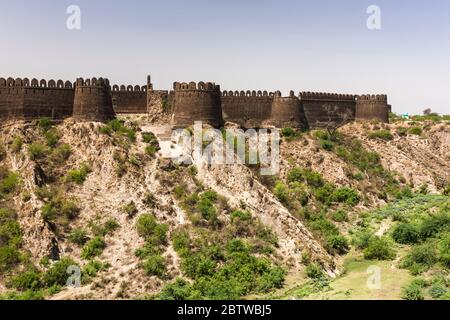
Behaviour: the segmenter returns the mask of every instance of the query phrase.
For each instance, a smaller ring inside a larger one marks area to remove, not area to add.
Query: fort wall
[[[271,113],[271,109],[273,101],[274,93],[265,91],[252,91],[249,90],[245,91],[222,91],[222,105],[223,117],[225,121],[236,123],[244,127],[257,127],[261,125],[263,121],[269,119]]]
[[[342,125],[355,119],[356,103],[355,95],[327,93],[303,92],[300,95],[302,107],[303,107],[309,128],[325,128],[330,125]]]
[[[185,128],[194,125],[194,121],[201,121],[214,127],[219,127],[223,122],[221,100],[220,86],[210,82],[199,82],[198,84],[194,82],[189,83],[183,83],[175,82],[174,85],[173,106],[172,123],[172,127],[177,128]]]
[[[134,86],[114,85],[112,88],[112,98],[114,111],[117,113],[127,113],[132,114],[147,113],[147,86]]]
[[[74,90],[72,82],[59,80],[49,80],[51,81],[32,79],[16,79],[8,78],[7,80],[0,78],[0,118],[5,119],[15,118],[16,119],[31,120],[48,117],[58,121],[71,116],[73,111]]]
[[[282,97],[280,93],[275,94],[272,105],[270,117],[266,124],[273,126],[280,127],[306,128],[307,124],[306,117],[300,100],[292,90],[288,97]]]
[[[356,120],[370,120],[377,119],[383,122],[389,122],[389,113],[391,110],[391,106],[387,102],[387,95],[362,95],[356,97]]]
[[[219,126],[225,121],[236,123],[247,129],[266,126],[324,128],[330,126],[339,126],[354,120],[368,120],[377,119],[387,123],[391,107],[387,102],[387,95],[348,95],[325,93],[302,92],[298,98],[292,91],[288,97],[282,97],[280,91],[273,92],[263,91],[220,91],[220,87],[213,83],[183,83],[175,82],[173,91],[154,90],[149,75],[146,86],[113,86],[112,90],[107,79],[79,79],[74,84],[69,81],[51,80],[0,78],[0,119],[5,120],[11,119],[32,120],[48,117],[58,121],[72,116],[78,119],[96,121],[106,121],[114,117],[116,113],[129,114],[148,114],[152,121],[171,118],[172,126],[177,127],[187,127],[193,125],[195,121],[202,121],[215,127]]]
[[[104,122],[112,119],[116,116],[113,108],[112,101],[111,88],[108,80],[101,78],[97,79],[95,78],[86,80],[79,78],[76,82],[74,104],[73,117],[83,121],[95,121]]]

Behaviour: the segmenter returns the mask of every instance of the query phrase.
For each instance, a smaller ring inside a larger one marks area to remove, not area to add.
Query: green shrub
[[[18,246],[21,242],[21,237],[22,233],[21,230],[20,225],[17,221],[13,220],[2,223],[0,226],[0,245],[9,245]]]
[[[309,194],[303,184],[298,182],[293,182],[288,186],[291,188],[290,193],[292,198],[298,201],[302,206],[306,206],[308,204],[309,200]]]
[[[69,267],[76,266],[78,267],[78,264],[70,258],[64,258],[59,261],[53,264],[47,272],[43,276],[43,282],[46,287],[59,286],[65,286],[69,277],[71,276],[68,272]]]
[[[5,147],[3,141],[0,140],[0,161],[3,161],[6,157],[7,155]]]
[[[189,234],[186,230],[179,230],[175,232],[174,232],[172,236],[172,241],[174,250],[179,253],[185,253],[189,249],[191,241]]]
[[[405,186],[405,187],[398,189],[395,193],[395,197],[398,199],[405,199],[414,197],[414,194],[412,190],[409,186]]]
[[[369,133],[368,137],[371,139],[379,139],[389,141],[389,140],[393,140],[393,136],[390,131],[386,130],[380,130],[376,131],[373,131]]]
[[[76,229],[72,231],[68,238],[69,241],[75,244],[80,245],[85,245],[89,238],[86,231],[82,229]]]
[[[449,196],[450,196],[450,184],[447,184],[444,189],[443,194]]]
[[[199,292],[195,292],[191,284],[181,278],[177,278],[174,282],[166,284],[159,295],[158,294],[158,299],[166,301],[171,300],[179,301],[186,300],[196,299],[200,299],[201,297]]]
[[[54,130],[49,130],[45,133],[45,137],[47,145],[51,148],[55,147],[59,141],[59,137],[58,133]]]
[[[376,237],[370,238],[367,248],[363,250],[364,258],[368,260],[391,260],[395,257],[395,253],[388,239],[384,238]]]
[[[336,201],[333,195],[336,189],[334,185],[330,183],[327,183],[322,186],[316,189],[314,193],[316,200],[322,203],[326,204],[330,204]]]
[[[120,228],[120,224],[113,218],[108,220],[107,220],[104,225],[102,231],[102,235],[104,236],[109,235],[113,233]]]
[[[142,132],[143,141],[148,144],[157,142],[157,138],[156,137],[153,133],[149,132],[144,132],[143,134]]]
[[[352,243],[356,248],[361,249],[366,249],[369,245],[374,237],[375,237],[374,234],[369,231],[365,230],[362,230],[355,233],[352,240]]]
[[[77,199],[65,199],[59,196],[54,197],[42,207],[41,212],[44,221],[49,222],[53,222],[64,227],[68,225],[70,221],[74,219],[79,215],[80,209],[77,204]]]
[[[358,194],[354,189],[347,187],[342,187],[344,188],[339,188],[333,191],[332,198],[334,202],[345,203],[351,206],[353,206],[359,203],[360,202],[360,198]]]
[[[102,271],[108,267],[108,265],[104,264],[99,261],[95,260],[92,260],[87,263],[83,268],[82,273],[82,277],[83,283],[89,282],[90,278],[93,278],[97,276],[98,272]]]
[[[448,291],[442,284],[440,284],[436,283],[438,284],[433,284],[428,291],[430,295],[433,299],[438,299],[444,296]]]
[[[246,211],[233,211],[231,214],[231,221],[233,222],[238,219],[241,221],[250,221],[252,218],[252,216],[250,212]]]
[[[40,143],[36,142],[33,142],[29,147],[29,151],[30,159],[32,160],[36,160],[43,159],[46,155],[48,151],[46,147]]]
[[[81,185],[85,182],[86,179],[88,174],[92,172],[91,171],[90,167],[86,164],[82,164],[80,168],[81,169],[74,170],[70,170],[68,173],[68,180],[71,182]]]
[[[41,278],[41,274],[35,270],[32,270],[17,274],[16,276],[12,277],[8,284],[11,287],[21,291],[32,290],[37,290],[43,287],[42,279]]]
[[[397,134],[400,136],[406,136],[408,131],[408,128],[404,127],[398,127],[397,130]]]
[[[0,225],[8,222],[17,220],[17,214],[13,209],[7,208],[0,208]]]
[[[341,255],[346,253],[349,249],[349,245],[347,240],[344,236],[340,235],[334,235],[327,237],[327,243],[326,245],[328,252],[333,254],[336,253]]]
[[[131,217],[135,216],[138,212],[138,210],[134,201],[132,201],[126,205],[122,208],[122,212],[123,212],[128,215],[127,216],[131,218]]]
[[[323,235],[328,236],[335,235],[339,235],[339,230],[336,226],[321,215],[318,215],[318,217],[311,221],[308,224],[311,229],[316,231],[320,231]]]
[[[216,219],[217,217],[217,213],[213,203],[210,199],[206,198],[201,198],[198,204],[198,209],[200,212],[203,218],[208,221],[212,221]]]
[[[422,239],[426,239],[434,236],[442,231],[449,231],[450,225],[450,214],[447,212],[439,212],[441,213],[434,214],[426,218],[420,223],[419,228],[419,234]]]
[[[358,181],[363,181],[365,176],[364,175],[363,173],[359,172],[358,172],[353,175],[353,179],[357,180]]]
[[[311,169],[293,168],[288,174],[287,180],[291,183],[293,182],[297,182],[301,183],[305,182],[310,186],[314,188],[319,188],[323,186],[324,186],[325,182],[321,174],[313,171]]]
[[[315,263],[308,264],[305,271],[307,276],[312,279],[318,279],[324,277],[324,274],[322,269],[319,265]]]
[[[304,172],[305,178],[309,186],[313,187],[314,188],[318,188],[322,187],[325,183],[325,182],[321,174],[313,171],[310,169],[305,169]]]
[[[6,176],[1,179],[0,184],[0,194],[10,194],[15,192],[19,188],[21,180],[19,173],[15,172],[7,172]]]
[[[334,143],[328,140],[323,140],[319,143],[321,143],[321,148],[325,150],[329,151],[333,150],[334,146]]]
[[[4,246],[0,246],[0,274],[11,269],[12,268],[20,262],[20,253],[18,249],[14,246],[12,245],[8,245]]]
[[[414,246],[403,259],[401,265],[403,267],[409,269],[412,271],[416,270],[421,271],[426,271],[436,263],[438,259],[437,256],[436,248],[433,244],[429,243],[425,243],[425,244]]]
[[[423,131],[421,127],[413,127],[409,129],[409,133],[414,135],[418,135],[418,136],[422,135]]]
[[[145,214],[140,216],[136,224],[136,228],[139,235],[147,241],[156,245],[161,245],[166,244],[167,238],[168,226],[165,224],[158,224],[155,217],[150,214]]]
[[[292,199],[290,197],[288,188],[283,182],[279,181],[275,184],[275,186],[273,190],[274,195],[276,196],[281,203],[287,207],[289,207],[291,204]]]
[[[229,241],[227,245],[227,252],[230,254],[242,252],[244,252],[244,253],[249,251],[249,249],[245,242],[240,239],[234,239],[230,241]]]
[[[62,144],[53,149],[51,156],[51,158],[54,162],[58,163],[62,163],[68,159],[71,153],[71,150],[70,145],[66,144]]]
[[[292,141],[300,137],[301,136],[301,132],[289,127],[287,127],[281,129],[281,135],[288,141]]]
[[[144,269],[147,274],[151,276],[156,276],[161,278],[165,277],[166,273],[166,262],[165,258],[160,255],[152,255],[145,260],[143,264]]]
[[[337,210],[339,211],[335,211],[332,216],[332,220],[336,222],[343,222],[348,221],[348,216],[346,212],[342,210]]]
[[[324,130],[316,130],[313,134],[313,136],[320,140],[330,140],[330,136],[328,132]]]
[[[416,226],[410,223],[402,223],[398,225],[397,225],[394,230],[392,236],[394,240],[398,243],[403,244],[413,244],[418,242],[419,238],[419,232]]]
[[[423,300],[425,299],[422,291],[422,288],[418,285],[414,283],[412,283],[403,288],[402,293],[402,299],[407,300]]]
[[[146,155],[147,153],[148,155],[153,157],[158,151],[156,147],[152,145],[148,145],[150,146],[146,146],[145,151]]]
[[[12,142],[11,147],[11,148],[14,153],[18,153],[22,150],[23,144],[23,140],[21,136],[15,136]]]
[[[445,268],[450,269],[450,234],[446,234],[442,240],[439,245],[439,256],[440,261],[443,265]]]
[[[136,132],[134,130],[130,129],[128,129],[125,134],[130,141],[132,142],[136,142]]]
[[[128,128],[124,126],[124,121],[119,120],[117,119],[113,119],[113,120],[101,128],[100,127],[100,132],[107,135],[111,136],[113,132],[118,133],[128,138],[131,142],[135,142],[136,140],[136,131],[132,128]]]
[[[38,120],[38,127],[42,129],[45,133],[46,132],[53,127],[53,122],[51,118],[47,117],[44,117]]]
[[[86,243],[82,250],[81,257],[84,259],[88,260],[98,256],[102,254],[102,253],[106,247],[106,243],[102,237],[97,236]]]

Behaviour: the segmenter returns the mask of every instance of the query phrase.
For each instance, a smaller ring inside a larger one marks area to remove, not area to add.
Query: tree
[[[430,115],[432,112],[431,108],[428,108],[423,111],[423,115]]]

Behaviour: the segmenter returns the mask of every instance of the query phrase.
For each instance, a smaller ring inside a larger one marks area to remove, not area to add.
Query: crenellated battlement
[[[73,103],[73,117],[83,121],[106,121],[115,117],[115,113],[113,109],[112,97],[110,84],[108,79],[98,78],[87,79],[79,78],[76,81],[74,102]]]
[[[237,123],[244,127],[257,127],[264,126],[325,127],[332,123],[343,123],[357,119],[369,120],[375,118],[386,121],[391,107],[388,103],[386,95],[358,95],[320,92],[300,92],[297,96],[293,90],[285,97],[280,91],[254,90],[220,90],[220,86],[212,82],[173,82],[173,91],[154,90],[150,75],[146,85],[115,85],[111,87],[109,80],[105,78],[79,78],[74,82],[69,81],[21,78],[0,78],[0,119],[21,119],[30,120],[42,117],[50,117],[57,120],[72,116],[81,120],[104,121],[114,117],[114,113],[132,114],[159,113],[164,114],[171,113],[173,127],[188,127],[196,121],[202,121],[216,127],[225,121]]]
[[[212,82],[197,82],[199,83],[193,82],[188,83],[184,82],[174,82],[173,87],[174,91],[220,91],[220,86]]]
[[[331,93],[315,92],[302,92],[301,91],[300,96],[302,100],[317,100],[338,101],[355,101],[356,95],[346,94]]]
[[[147,86],[143,86],[135,85],[136,86],[130,85],[127,86],[123,85],[113,85],[112,90],[112,92],[123,93],[128,93],[139,92],[139,93],[143,92],[147,92]]]
[[[387,95],[361,95],[356,98],[357,101],[356,106],[356,120],[368,120],[377,119],[384,122],[387,122],[389,118],[389,113],[391,108],[387,100]]]
[[[4,79],[6,78],[0,78],[0,88],[7,88],[18,87],[31,88],[54,89],[73,89],[74,85],[71,81],[55,80],[48,80],[43,79],[39,80],[34,78],[31,81],[27,78],[22,79],[20,78],[13,79],[13,78]]]
[[[97,79],[96,77],[89,79],[78,78],[76,81],[76,88],[87,87],[93,88],[98,87],[110,87],[110,84],[108,79],[101,78],[101,77]]]
[[[133,114],[146,113],[148,109],[147,105],[148,97],[147,92],[149,88],[151,93],[152,91],[153,93],[151,83],[149,83],[145,86],[135,85],[119,85],[114,85],[112,88],[112,92],[113,108],[116,113]]]
[[[387,95],[359,95],[355,98],[359,101],[377,101],[386,102],[387,104],[387,99],[388,101]]]
[[[177,128],[186,127],[193,125],[195,121],[201,121],[206,124],[216,127],[220,126],[223,121],[222,118],[222,108],[220,86],[212,82],[192,82],[188,83],[184,82],[175,82],[173,86],[174,90],[173,99],[173,108],[172,126]]]
[[[223,91],[222,93],[222,97],[260,97],[258,98],[265,97],[272,97],[276,94],[273,92],[269,92],[265,90],[264,91],[258,90],[259,91],[254,90],[250,90],[244,91],[243,90],[239,91],[233,91],[229,90],[231,91]]]

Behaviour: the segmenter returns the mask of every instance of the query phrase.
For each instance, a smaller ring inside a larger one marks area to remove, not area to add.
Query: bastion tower
[[[302,105],[300,99],[296,97],[294,91],[290,91],[290,95],[287,97],[282,97],[279,91],[274,94],[270,118],[267,124],[280,128],[286,127],[301,128],[306,128],[306,120]]]
[[[113,109],[111,89],[108,79],[99,78],[85,79],[80,78],[76,80],[73,114],[74,118],[85,121],[92,121],[105,122],[114,118],[115,117],[115,113]]]
[[[195,124],[194,122],[199,121],[217,128],[223,124],[220,86],[210,82],[199,82],[198,84],[194,82],[189,83],[184,83],[174,82],[174,91],[172,123],[172,128],[186,128]]]
[[[383,122],[389,122],[389,114],[391,107],[387,101],[387,95],[362,95],[356,97],[356,120],[370,120],[377,119]]]

